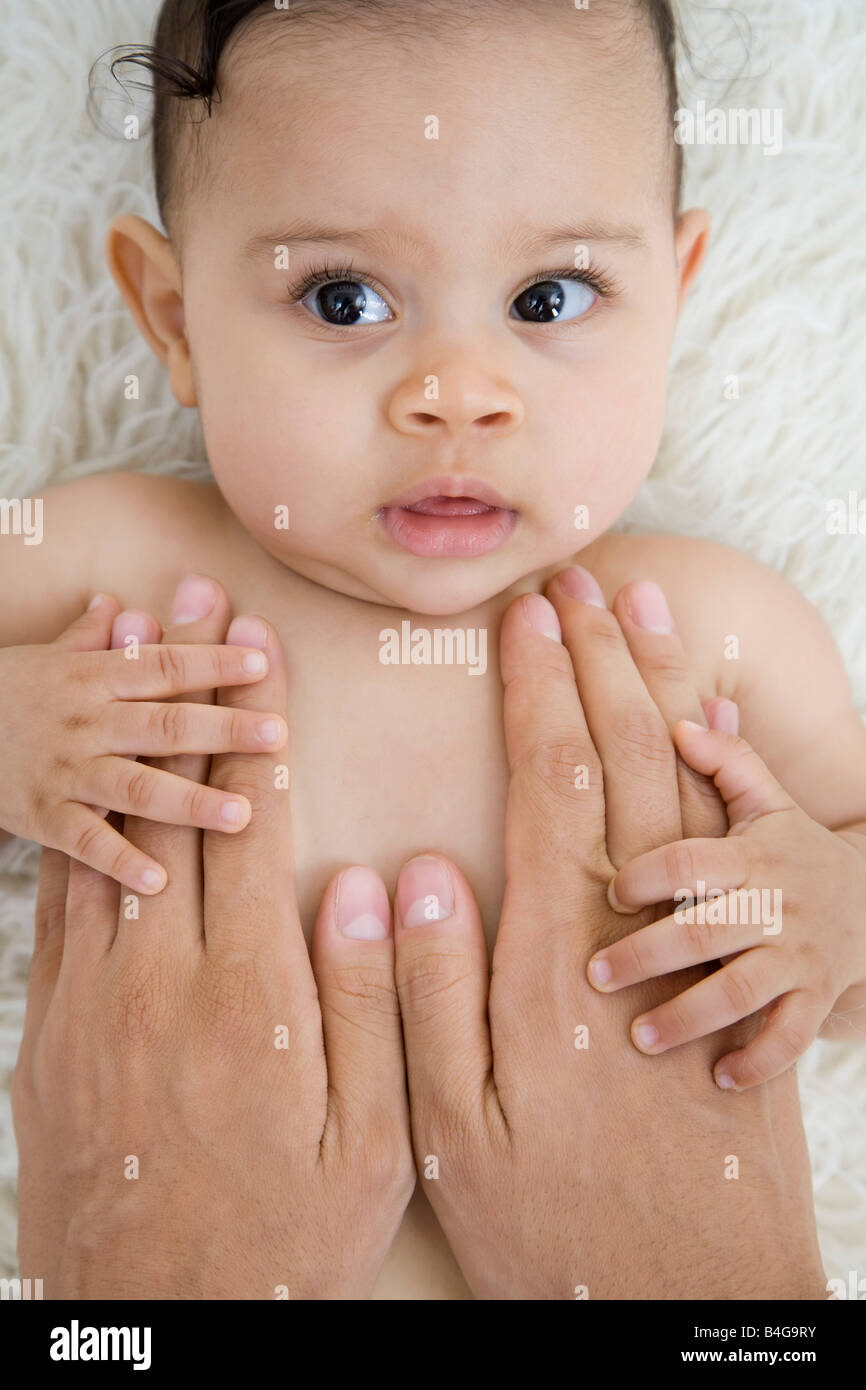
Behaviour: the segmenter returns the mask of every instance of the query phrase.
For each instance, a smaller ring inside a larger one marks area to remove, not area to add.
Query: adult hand
[[[675,633],[630,634],[620,595],[621,626],[579,574],[565,572],[547,589],[555,607],[537,594],[515,600],[500,633],[505,726],[511,774],[506,826],[506,890],[489,987],[485,941],[472,892],[455,864],[436,854],[419,855],[402,868],[395,897],[397,975],[403,1021],[416,1162],[439,1220],[475,1296],[498,1298],[815,1298],[825,1296],[816,1239],[808,1160],[793,1074],[745,1094],[724,1093],[713,1082],[711,1063],[749,1024],[652,1059],[639,1054],[628,1037],[634,1015],[701,977],[694,969],[617,996],[602,997],[587,983],[586,964],[596,950],[650,920],[649,912],[625,919],[609,906],[606,888],[618,865],[659,844],[706,831],[700,820],[719,811],[698,790],[686,803],[667,726],[680,717],[700,718]]]
[[[125,834],[169,868],[165,892],[138,900],[98,873],[52,850],[43,853],[25,1031],[12,1089],[19,1152],[20,1266],[22,1277],[41,1277],[47,1298],[356,1298],[369,1294],[414,1186],[388,899],[380,879],[368,869],[348,868],[328,885],[316,924],[311,965],[298,918],[290,845],[289,794],[281,773],[286,752],[220,756],[213,760],[209,784],[247,796],[252,806],[251,823],[230,841],[223,835],[126,818]],[[255,688],[221,689],[219,702],[233,709],[286,711],[286,670],[276,632],[259,618],[241,617],[230,625],[225,641],[265,651],[270,671]],[[222,642],[229,615],[226,595],[216,586],[210,615],[166,632],[165,641]],[[190,756],[160,764],[205,781],[207,762]]]

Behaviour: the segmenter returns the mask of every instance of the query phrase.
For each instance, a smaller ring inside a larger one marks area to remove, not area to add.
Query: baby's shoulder
[[[599,581],[609,605],[623,586],[637,580],[652,580],[661,586],[701,691],[732,697],[743,671],[742,658],[765,641],[768,630],[794,597],[797,607],[805,602],[781,575],[751,556],[719,542],[672,534],[606,533],[575,559],[589,568]]]
[[[129,471],[114,471],[86,476],[45,493],[46,535],[50,528],[71,540],[74,536],[84,550],[91,587],[114,593],[123,605],[146,609],[161,601],[179,575],[194,571],[212,572],[225,545],[231,515],[214,483]]]

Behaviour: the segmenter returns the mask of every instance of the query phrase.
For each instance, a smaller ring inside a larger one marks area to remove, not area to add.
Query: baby
[[[217,709],[188,705],[181,726],[154,700],[153,665],[113,653],[123,698],[108,699],[94,656],[46,646],[99,590],[182,623],[207,613],[217,577],[238,612],[267,615],[280,633],[291,668],[292,819],[301,910],[309,931],[327,880],[346,863],[373,864],[391,887],[402,862],[430,845],[458,861],[473,886],[491,940],[502,896],[506,771],[496,646],[500,617],[516,594],[537,592],[576,557],[565,583],[589,605],[613,604],[629,643],[685,644],[698,702],[734,700],[748,745],[721,783],[732,828],[726,839],[683,842],[618,866],[610,901],[624,911],[673,900],[678,911],[596,955],[589,979],[606,991],[697,962],[733,961],[633,1025],[634,1045],[654,1054],[773,1005],[755,1051],[729,1056],[718,1083],[745,1087],[791,1064],[830,1019],[852,1036],[866,995],[866,740],[837,651],[814,609],[774,573],[726,547],[682,538],[610,533],[652,467],[663,425],[668,357],[679,312],[706,252],[710,218],[702,209],[680,213],[681,149],[674,141],[673,23],[667,0],[532,0],[210,3],[164,0],[153,49],[133,56],[156,73],[154,156],[159,209],[169,238],[137,216],[119,216],[108,233],[109,266],[143,334],[166,367],[178,402],[199,409],[214,485],[135,474],[98,476],[46,494],[43,544],[5,564],[0,693],[6,725],[0,815],[4,828],[81,858],[138,892],[160,891],[166,874],[100,817],[99,808],[237,832],[250,806],[131,759],[242,747],[285,758],[282,720],[225,723]],[[416,1193],[379,1284],[379,1297],[465,1297],[467,1290],[422,1193]],[[195,688],[256,679],[254,626],[247,621],[230,649],[205,649]],[[347,933],[375,931],[380,904],[354,902]],[[135,656],[136,614],[126,613],[116,634]],[[684,734],[679,750],[705,775],[699,750]]]

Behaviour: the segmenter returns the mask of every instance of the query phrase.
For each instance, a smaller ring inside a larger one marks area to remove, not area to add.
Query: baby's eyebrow
[[[362,227],[339,227],[323,225],[301,220],[296,220],[283,229],[253,236],[243,245],[242,256],[248,260],[273,260],[275,246],[333,243],[354,244],[367,251],[392,249],[404,255],[408,252],[420,258],[426,255],[429,249],[423,240],[404,228],[391,232],[380,226]],[[647,249],[647,243],[641,229],[631,225],[615,226],[596,220],[590,220],[574,226],[535,227],[525,224],[512,228],[502,237],[501,244],[506,254],[518,257],[532,256],[558,244],[593,242],[618,243],[631,249]]]

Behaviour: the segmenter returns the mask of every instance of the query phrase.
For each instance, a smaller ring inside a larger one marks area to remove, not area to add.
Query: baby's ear
[[[681,312],[686,296],[706,254],[710,235],[711,219],[710,213],[706,209],[697,208],[686,211],[678,218],[675,233],[675,250],[679,285],[678,292],[677,315]]]
[[[160,360],[168,367],[173,393],[181,405],[194,407],[197,403],[188,344],[186,339],[180,272],[170,242],[157,228],[137,215],[125,214],[113,219],[107,236],[106,253],[110,271],[147,342]]]

